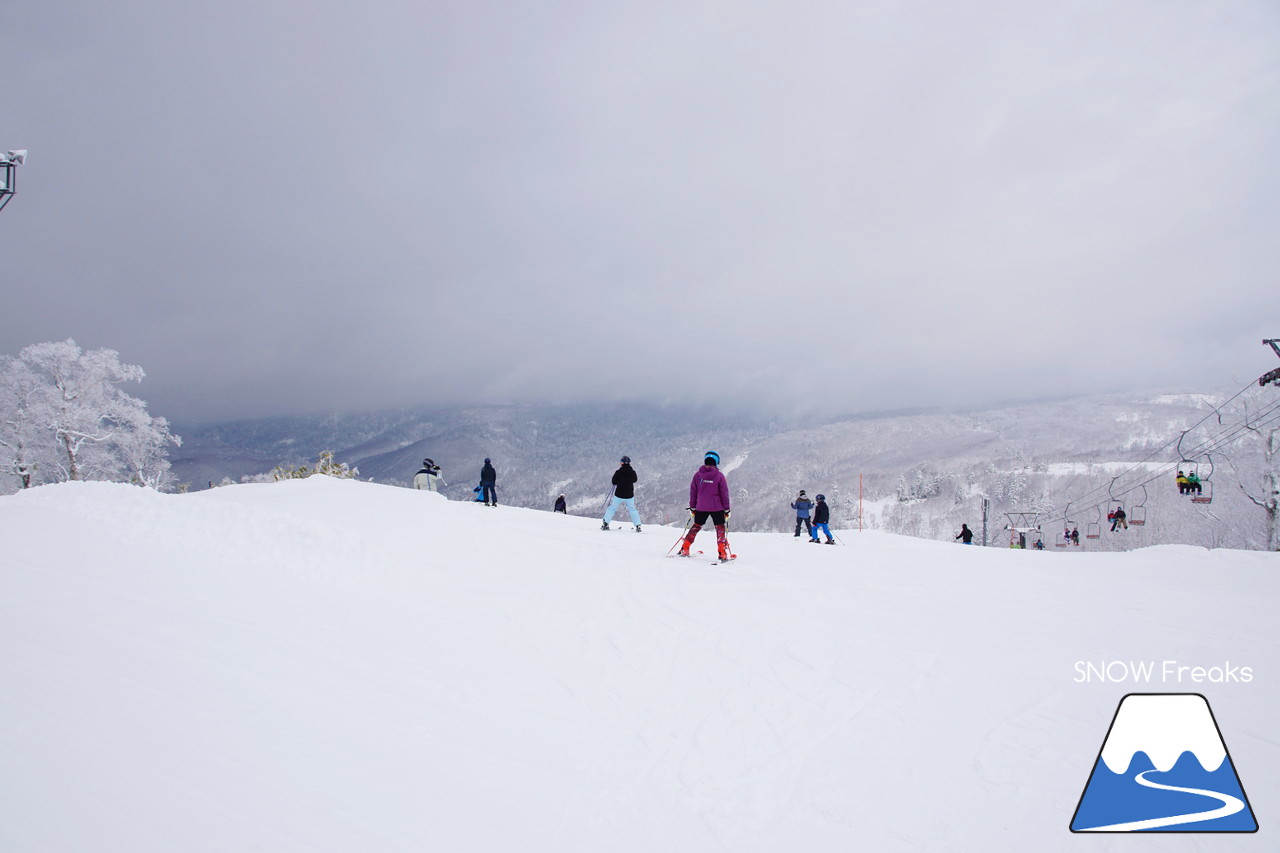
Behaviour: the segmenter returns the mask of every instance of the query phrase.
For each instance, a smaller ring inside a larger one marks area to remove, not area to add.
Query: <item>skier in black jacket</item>
[[[557,513],[567,514],[566,499],[565,495],[562,494],[555,500],[553,512],[559,512]]]
[[[624,455],[621,459],[621,463],[611,480],[613,487],[611,498],[602,520],[602,530],[609,530],[611,521],[619,507],[623,505],[627,507],[636,532],[641,532],[641,520],[635,505],[634,494],[634,488],[638,478],[636,473],[631,466],[629,456]]]
[[[481,472],[480,483],[482,498],[487,506],[497,506],[496,495],[496,471],[492,465],[490,459],[486,457]]]
[[[814,506],[810,542],[819,543],[819,532],[823,533],[826,538],[825,544],[834,545],[835,541],[829,529],[829,507],[823,494],[818,494]]]
[[[972,531],[967,526],[967,524],[962,523],[961,531],[953,538],[962,540],[963,544],[968,545],[972,544],[972,540],[974,535]]]

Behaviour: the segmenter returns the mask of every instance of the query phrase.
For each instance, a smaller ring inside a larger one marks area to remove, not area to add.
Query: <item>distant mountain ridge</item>
[[[570,514],[593,516],[603,511],[618,458],[629,454],[640,477],[637,498],[646,523],[683,523],[689,478],[706,450],[716,449],[725,461],[734,502],[733,527],[748,530],[788,530],[795,518],[789,504],[800,489],[827,495],[836,528],[857,527],[860,507],[863,525],[932,538],[951,537],[963,520],[978,531],[982,496],[991,502],[990,528],[1002,531],[1007,511],[1056,509],[1057,520],[1043,519],[1046,541],[1073,520],[1084,536],[1088,524],[1102,522],[1101,500],[1063,512],[1064,502],[1110,480],[1109,467],[1124,470],[1201,420],[1225,394],[1163,391],[1156,393],[1100,396],[969,412],[930,412],[817,420],[749,418],[687,407],[634,404],[427,407],[322,416],[286,417],[178,429],[185,444],[171,456],[175,472],[195,489],[266,472],[279,464],[313,460],[321,450],[334,449],[337,459],[359,468],[361,478],[406,487],[425,456],[441,464],[448,498],[469,501],[485,456],[495,460],[500,503],[550,510],[556,495],[566,494]],[[1255,525],[1204,524],[1172,487],[1172,474],[1168,490],[1154,486],[1122,500],[1165,510],[1124,541],[1096,541],[1088,546],[1105,549],[1163,542],[1258,547]],[[1223,516],[1260,514],[1241,497],[1220,486],[1216,506],[1232,506]]]

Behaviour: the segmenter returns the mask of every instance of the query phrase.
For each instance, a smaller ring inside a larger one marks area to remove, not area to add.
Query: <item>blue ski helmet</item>
[[[485,465],[486,464],[490,464],[491,460],[487,456],[484,460]]]
[[[720,460],[719,454],[714,451],[708,451],[704,456],[704,462],[718,467]]]
[[[815,497],[817,501],[823,501],[825,500],[825,496],[823,494],[819,494]]]
[[[630,464],[631,461],[629,456],[626,455],[622,456],[620,462],[626,464]]]

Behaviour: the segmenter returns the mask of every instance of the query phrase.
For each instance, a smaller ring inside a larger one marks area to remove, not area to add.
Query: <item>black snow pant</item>
[[[796,520],[795,535],[796,537],[800,536],[800,532],[802,524],[809,535],[812,536],[812,532],[811,519],[806,516],[798,516]]]
[[[482,498],[487,505],[497,506],[496,497],[496,485],[492,483],[482,483]]]

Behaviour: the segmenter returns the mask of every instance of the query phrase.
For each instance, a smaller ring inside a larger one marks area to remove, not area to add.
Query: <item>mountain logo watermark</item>
[[[1131,694],[1122,697],[1070,825],[1071,832],[1257,832],[1258,825],[1207,699],[1198,693]]]

